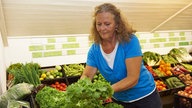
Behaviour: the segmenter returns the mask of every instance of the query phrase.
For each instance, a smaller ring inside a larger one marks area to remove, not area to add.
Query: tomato
[[[57,81],[54,83],[57,85],[60,83]]]
[[[55,84],[51,84],[51,87],[56,88],[56,85]]]

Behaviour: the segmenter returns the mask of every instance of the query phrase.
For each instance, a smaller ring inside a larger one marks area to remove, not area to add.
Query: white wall
[[[75,34],[73,35],[62,35],[42,36],[38,36],[12,37],[8,38],[8,42],[9,46],[5,49],[6,65],[7,66],[14,63],[23,62],[21,63],[30,62],[34,62],[39,63],[42,67],[66,64],[77,63],[82,63],[86,62],[87,52],[90,46],[89,43],[88,34]],[[147,51],[151,51],[156,52],[160,54],[167,54],[172,48],[179,47],[186,47],[187,49],[191,49],[192,47],[192,30],[190,31],[172,31],[158,32],[158,35],[153,33],[138,33],[136,34],[141,42],[143,52]],[[58,56],[53,56],[47,57],[43,56],[35,58],[31,55],[35,52],[39,52],[42,54],[46,52],[50,52],[52,51],[62,51],[62,55]],[[66,44],[70,45],[72,43],[78,43],[80,47],[74,48],[62,48],[62,44]],[[34,46],[37,45],[43,47],[43,49],[39,50],[30,51],[30,46]],[[76,54],[72,55],[68,55],[65,50],[75,50]],[[55,47],[54,49],[48,50],[46,48],[47,45],[54,45]],[[72,41],[67,41],[68,37],[74,37],[75,41],[71,42]],[[180,44],[187,41],[188,45],[182,45]],[[49,38],[54,40],[54,42],[49,42]],[[151,42],[151,41],[155,41],[156,42]],[[144,40],[144,42],[141,41]],[[155,46],[158,45],[158,47]]]
[[[6,91],[6,69],[5,62],[4,51],[3,40],[2,42],[1,32],[0,35],[0,88],[1,86],[0,90],[0,94],[1,94]]]
[[[60,42],[62,39],[66,39],[68,36],[69,35],[48,36],[44,36],[32,37],[34,36],[28,37],[14,37],[8,38],[8,42],[9,46],[5,49],[6,56],[5,54],[6,60],[6,66],[8,66],[12,64],[20,62],[21,63],[32,62],[39,63],[42,67],[58,65],[76,63],[84,63],[86,60],[87,54],[86,56],[89,47],[88,44],[88,38],[87,34],[82,36],[82,34],[78,34],[80,35],[75,35],[75,38],[79,38],[75,42],[80,44],[80,48],[70,48],[73,49],[79,50],[76,55],[66,55],[66,49],[57,48],[57,47],[53,50],[41,50],[41,52],[52,51],[58,50],[62,50],[63,51],[63,55],[61,56],[45,57],[37,58],[33,58],[32,56],[32,51],[29,51],[29,46],[32,45],[42,45],[40,46],[51,44],[51,45],[54,43],[49,43],[48,44],[47,39],[52,38],[57,38],[57,39],[59,42],[53,44],[56,46],[60,45],[59,47],[62,47],[62,44],[65,43],[73,43],[71,42]],[[38,51],[33,51],[33,52],[37,52]],[[60,44],[57,43],[61,43],[61,46]]]

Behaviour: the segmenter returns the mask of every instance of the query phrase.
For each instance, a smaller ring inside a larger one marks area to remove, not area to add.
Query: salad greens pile
[[[41,108],[123,108],[122,106],[115,103],[109,103],[105,105],[103,105],[104,100],[112,96],[114,92],[109,83],[105,82],[99,81],[92,82],[90,79],[86,78],[78,80],[76,83],[74,83],[68,86],[66,91],[64,92],[59,91],[53,88],[46,86],[36,94],[35,100],[36,100],[40,107]]]

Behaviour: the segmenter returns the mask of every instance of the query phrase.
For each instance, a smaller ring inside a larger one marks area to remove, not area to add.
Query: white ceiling
[[[192,30],[192,0],[0,0],[0,9],[2,9],[0,19],[0,26],[2,34],[9,36],[22,36],[49,35],[72,34],[88,34],[90,29],[91,23],[92,12],[93,12],[95,6],[105,2],[109,2],[113,3],[123,11],[134,28],[139,32],[148,32],[170,30]]]

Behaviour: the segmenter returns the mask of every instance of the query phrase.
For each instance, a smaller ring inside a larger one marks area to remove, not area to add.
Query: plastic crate
[[[176,76],[171,76],[169,77],[161,77],[162,80],[167,84],[169,89],[170,89],[170,95],[173,95],[179,91],[184,89],[186,86],[180,79]],[[176,87],[173,88],[169,86],[170,85],[166,83],[166,79],[171,78],[171,77],[175,77],[179,80],[180,80],[181,84],[182,82],[184,86]]]
[[[76,82],[80,79],[81,76],[69,76],[68,78],[67,76],[67,80],[69,84],[69,85]]]
[[[43,84],[50,85],[55,83],[56,82],[62,83],[60,82],[67,84],[65,85],[69,85],[69,84],[66,78],[54,78],[56,79],[52,79],[42,80],[41,83]]]
[[[162,97],[165,96],[169,96],[171,94],[171,90],[170,89],[166,89],[168,90],[159,91],[159,95]]]
[[[174,95],[174,108],[192,108],[192,98],[190,98],[178,95],[176,92]]]
[[[167,96],[171,94],[171,89],[170,91],[169,87],[165,81],[164,81],[160,78],[156,78],[155,81],[159,80],[163,82],[166,86],[166,90],[158,91],[160,96],[163,97],[163,96]],[[157,85],[156,84],[156,86],[157,86]]]
[[[64,74],[63,66],[60,67],[62,68],[59,72],[63,73],[62,74],[62,77],[60,78],[49,79],[45,79],[40,82],[43,84],[49,84],[55,82],[55,81],[67,83],[65,84],[69,85],[68,81],[67,81],[65,73]],[[41,69],[46,71],[50,70],[55,69],[55,66],[50,66],[48,67],[42,67]]]

